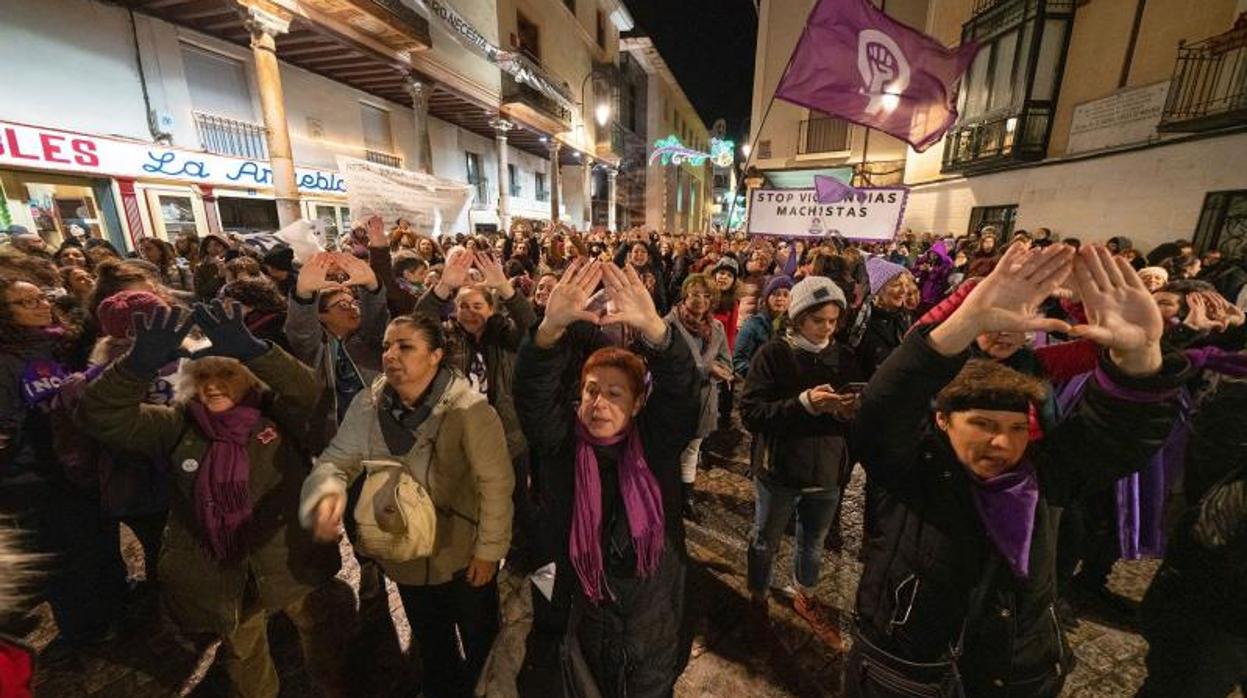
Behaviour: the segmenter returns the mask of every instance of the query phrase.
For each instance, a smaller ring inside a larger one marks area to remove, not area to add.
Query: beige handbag
[[[402,562],[433,555],[436,538],[436,510],[428,489],[414,478],[403,463],[390,460],[365,460],[362,464],[367,472],[362,493],[354,512],[357,529],[355,546],[363,556],[383,561]]]

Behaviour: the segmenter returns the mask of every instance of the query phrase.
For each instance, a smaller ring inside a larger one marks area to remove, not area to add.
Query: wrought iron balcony
[[[216,154],[259,160],[268,160],[266,133],[264,127],[257,124],[221,116],[195,111],[193,117],[200,144],[205,151]]]
[[[1247,123],[1247,14],[1230,31],[1190,45],[1179,43],[1178,55],[1165,106],[1158,130],[1169,132],[1190,132],[1210,130],[1228,126]]]
[[[572,122],[572,115],[570,111],[558,102],[537,89],[527,84],[516,81],[512,76],[503,74],[502,79],[502,100],[504,104],[519,103],[545,116],[553,119],[564,125],[564,130],[569,129]]]
[[[396,168],[402,168],[402,158],[398,156],[383,152],[371,150],[366,150],[365,153],[367,161],[374,163]]]
[[[830,153],[843,152],[849,150],[849,122],[838,118],[823,117],[800,121],[798,148],[798,154]]]
[[[1000,168],[1021,162],[1040,160],[1045,156],[1046,146],[1052,111],[1049,106],[1031,106],[1021,111],[987,116],[957,124],[946,134],[942,166],[942,172],[973,172]]]

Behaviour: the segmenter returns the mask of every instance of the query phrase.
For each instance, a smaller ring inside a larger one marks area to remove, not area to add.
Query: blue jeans
[[[818,582],[825,539],[835,518],[840,498],[840,489],[810,491],[771,483],[755,478],[755,521],[751,532],[748,553],[748,586],[752,592],[766,591],[771,585],[773,562],[786,526],[795,511],[797,553],[794,559],[794,575],[797,582],[804,587],[814,587]]]

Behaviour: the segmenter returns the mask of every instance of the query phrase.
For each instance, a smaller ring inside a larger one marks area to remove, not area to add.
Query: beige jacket
[[[303,484],[299,517],[304,527],[311,527],[313,510],[324,495],[335,493],[345,496],[347,488],[362,473],[364,460],[397,460],[407,465],[411,476],[428,488],[437,511],[437,531],[434,555],[401,563],[382,562],[385,573],[398,583],[409,585],[435,585],[450,581],[456,573],[465,569],[473,557],[491,561],[501,560],[510,548],[514,475],[500,418],[483,396],[471,389],[466,379],[456,373],[429,419],[441,418],[428,468],[416,462],[417,447],[407,454],[391,454],[383,437],[377,411],[385,384],[384,376],[356,396],[331,443],[316,461],[316,466]]]

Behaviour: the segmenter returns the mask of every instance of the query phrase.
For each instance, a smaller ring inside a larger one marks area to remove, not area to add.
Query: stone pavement
[[[809,632],[783,596],[772,602],[772,623],[767,634],[750,633],[746,622],[748,603],[745,588],[745,544],[753,513],[752,485],[745,475],[745,443],[740,433],[712,437],[696,488],[702,521],[687,527],[690,553],[694,560],[689,606],[695,620],[696,636],[691,662],[676,686],[677,697],[746,696],[761,698],[842,696],[842,659]],[[143,698],[151,696],[189,695],[210,697],[224,695],[224,681],[212,664],[213,647],[198,649],[187,646],[156,611],[152,598],[135,603],[120,639],[93,651],[39,670],[36,695]],[[1147,645],[1138,634],[1084,619],[1068,637],[1079,660],[1063,695],[1079,698],[1131,696],[1144,677],[1143,659]],[[420,673],[406,652],[412,639],[394,587],[390,585],[389,614],[370,618],[350,654],[367,665],[354,685],[356,696],[416,696]],[[848,619],[859,575],[864,475],[858,469],[846,493],[835,549],[827,551],[820,591],[824,599],[841,612],[840,623],[847,637]],[[503,597],[503,629],[482,683],[489,698],[516,696],[513,679],[522,661],[524,638],[531,620],[530,583],[505,571],[499,578]],[[270,625],[270,636],[282,683],[282,697],[318,696],[301,665],[297,639],[290,622],[277,617]],[[1157,567],[1155,562],[1117,563],[1110,584],[1116,592],[1139,600]],[[41,648],[56,636],[45,606],[40,611],[43,621],[29,638]],[[776,561],[776,581],[789,577],[793,550],[788,536]],[[347,585],[358,586],[358,570],[348,554],[340,577]],[[126,560],[133,566],[142,566],[136,540],[126,535]]]

